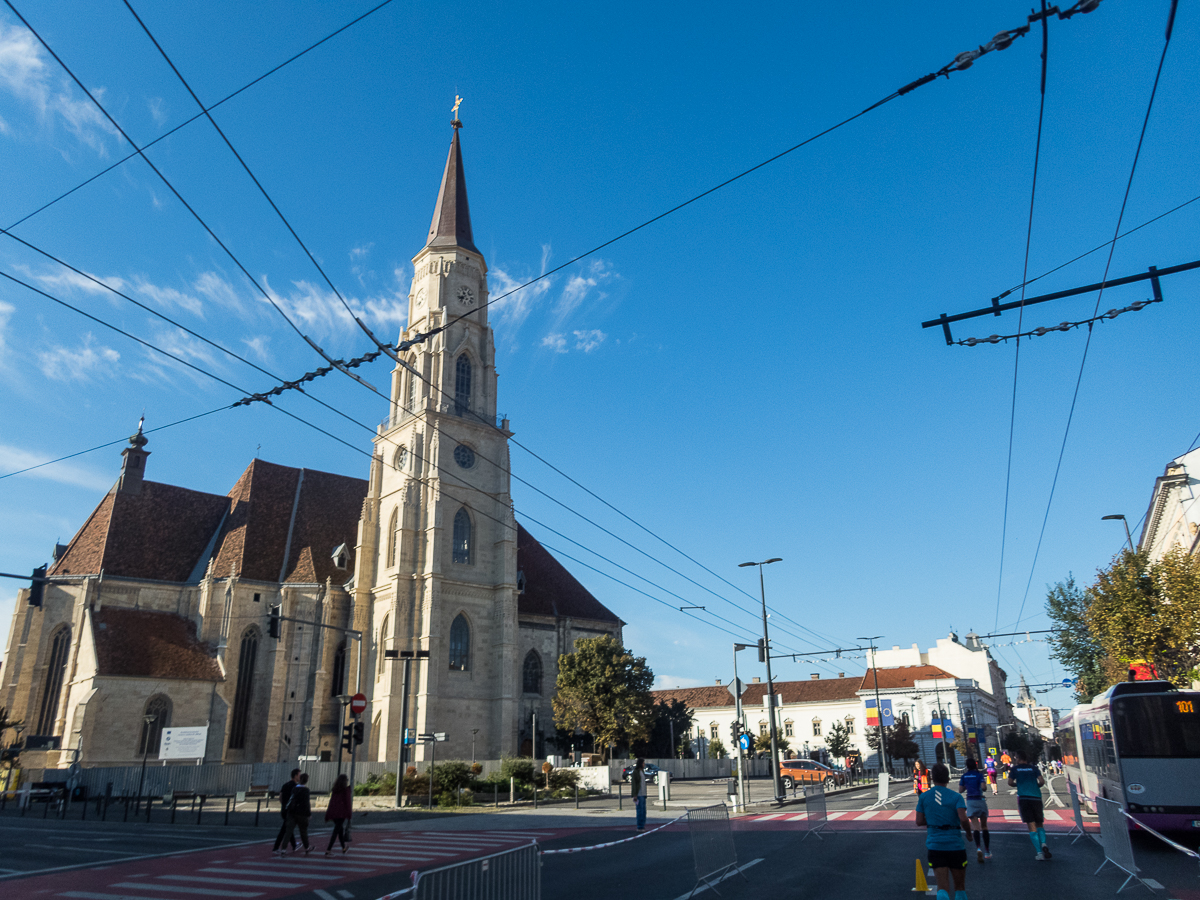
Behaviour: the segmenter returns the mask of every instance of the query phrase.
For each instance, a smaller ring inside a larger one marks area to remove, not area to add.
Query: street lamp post
[[[867,637],[858,637],[857,640],[868,641],[871,654],[871,666],[874,679],[874,687],[876,702],[876,707],[879,724],[880,752],[880,769],[882,773],[889,769],[883,720],[883,711],[879,691],[877,667],[875,663],[875,648],[874,641],[883,635]]]
[[[471,730],[472,738],[472,765],[474,765],[476,760],[475,746],[476,742],[476,736],[480,729],[476,728]]]
[[[403,783],[407,750],[406,735],[409,716],[409,688],[411,681],[411,666],[414,659],[429,659],[429,650],[385,650],[385,658],[393,660],[399,658],[403,663],[403,670],[401,690],[401,705],[398,758],[396,780],[395,807],[400,808],[403,804]],[[473,736],[472,757],[474,762],[474,738]]]
[[[1111,515],[1106,515],[1101,517],[1101,520],[1121,520],[1125,529],[1129,546],[1131,551],[1136,552],[1132,540],[1126,517],[1122,514],[1115,514]]]
[[[773,787],[775,800],[778,802],[784,799],[779,770],[779,756],[775,709],[775,700],[771,667],[771,647],[768,630],[767,613],[765,601],[765,583],[763,579],[762,567],[783,560],[780,558],[773,558],[760,562],[744,562],[739,567],[757,566],[760,576],[760,592],[762,604],[763,643],[767,677],[768,705],[769,714],[768,719],[770,733]]]
[[[143,716],[144,725],[143,738],[144,745],[142,765],[137,796],[135,803],[135,816],[140,809],[140,804],[144,782],[144,778],[150,743],[150,725],[157,720],[157,715],[148,714]]]
[[[736,719],[739,724],[739,733],[735,742],[738,765],[738,788],[741,805],[744,811],[747,803],[747,796],[744,772],[744,753],[741,742],[741,730],[746,730],[743,718],[743,709],[741,700],[742,686],[737,673],[737,651],[753,646],[749,644],[733,643],[734,680],[733,689],[735,700],[735,711]]]

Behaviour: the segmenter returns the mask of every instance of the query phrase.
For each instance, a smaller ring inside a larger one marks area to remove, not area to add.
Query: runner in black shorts
[[[970,829],[962,796],[948,788],[949,771],[944,764],[938,763],[931,768],[933,787],[919,796],[916,809],[916,825],[927,828],[926,844],[928,861],[935,873],[938,900],[968,900],[965,888],[965,873],[967,861],[963,832]]]
[[[1016,763],[1010,771],[1008,781],[1011,786],[1017,788],[1019,814],[1022,821],[1027,824],[1031,840],[1036,851],[1035,860],[1047,860],[1052,857],[1043,826],[1044,821],[1043,804],[1041,790],[1044,780],[1035,766],[1031,765],[1025,753],[1016,751]]]

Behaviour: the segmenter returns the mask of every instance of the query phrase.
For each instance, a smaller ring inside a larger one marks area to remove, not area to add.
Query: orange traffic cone
[[[916,863],[916,870],[915,885],[912,892],[927,893],[929,889],[925,874],[925,870],[921,860],[917,858]]]

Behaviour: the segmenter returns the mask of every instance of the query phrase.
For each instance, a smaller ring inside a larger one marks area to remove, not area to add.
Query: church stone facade
[[[599,602],[515,520],[510,496],[509,421],[497,419],[497,376],[487,310],[487,262],[474,246],[457,121],[428,237],[415,259],[405,340],[429,334],[403,353],[392,375],[389,413],[377,433],[367,480],[254,460],[226,496],[146,481],[147,442],[140,429],[124,452],[120,478],[67,546],[57,548],[40,607],[21,594],[14,614],[0,686],[0,705],[24,725],[24,766],[127,764],[157,757],[162,727],[208,725],[207,762],[266,762],[337,754],[345,694],[367,695],[365,758],[396,759],[403,729],[447,733],[439,758],[549,753],[557,661],[580,637],[621,636],[622,622]],[[413,660],[406,686],[401,653],[426,650],[428,657]],[[268,633],[274,606],[283,616],[278,640]],[[417,743],[408,758],[423,759],[427,748]],[[408,722],[400,721],[406,691]]]

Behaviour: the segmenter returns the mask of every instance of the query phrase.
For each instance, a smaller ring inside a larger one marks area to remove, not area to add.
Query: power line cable
[[[994,627],[998,627],[1003,578],[1007,528],[1007,519],[1009,506],[1017,397],[1020,345],[1020,333],[1022,327],[1032,232],[1044,115],[1048,61],[1048,26],[1046,0],[1041,0],[1042,14],[1042,45],[1039,111],[1032,180],[1023,266],[1021,296],[1014,362],[1012,394],[1010,410],[1010,430],[1007,449],[1006,474],[1002,520],[1002,529],[995,620]]]
[[[1095,305],[1093,316],[1098,312],[1115,249],[1116,236],[1119,232],[1132,186],[1166,56],[1169,46],[1175,9],[1174,2],[1169,15],[1165,39],[1140,133],[1116,224],[1114,239],[1111,243]],[[1028,596],[1045,532],[1074,414],[1094,330],[1094,323],[1088,325],[1087,335],[1058,458],[1042,524],[1027,584],[1017,618],[1019,620]]]
[[[384,0],[376,6],[302,50],[207,108],[206,111],[215,109],[272,75],[391,3],[393,0]],[[119,160],[62,194],[32,211],[8,226],[10,230],[59,202],[88,184],[139,155],[138,150]],[[188,119],[146,144],[141,150],[148,149],[203,116],[203,111]]]

